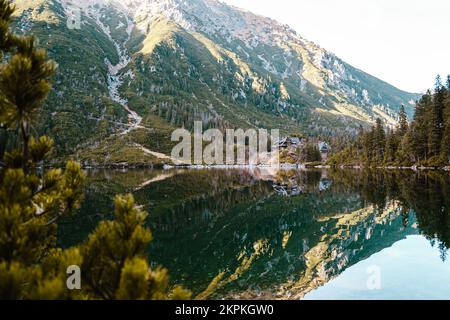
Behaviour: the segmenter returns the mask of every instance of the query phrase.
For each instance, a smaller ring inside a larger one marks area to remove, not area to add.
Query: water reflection
[[[154,235],[149,258],[153,265],[162,265],[170,269],[173,283],[184,283],[202,298],[272,298],[297,299],[337,277],[350,267],[389,247],[410,235],[423,235],[438,251],[442,261],[445,261],[450,243],[449,218],[449,174],[400,171],[278,171],[258,169],[244,170],[224,170],[112,171],[91,172],[84,204],[77,216],[67,220],[60,226],[60,243],[69,246],[83,240],[101,219],[108,219],[112,210],[111,199],[115,193],[133,192],[138,203],[150,213],[149,223]]]

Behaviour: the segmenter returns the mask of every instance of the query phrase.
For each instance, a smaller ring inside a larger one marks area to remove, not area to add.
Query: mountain
[[[411,116],[418,95],[402,91],[353,67],[326,50],[303,38],[288,26],[214,0],[16,0],[17,12],[14,30],[19,33],[34,33],[59,66],[54,83],[54,88],[40,117],[44,131],[55,139],[61,155],[74,155],[80,160],[90,163],[120,163],[165,162],[171,149],[170,134],[175,127],[191,128],[195,120],[202,120],[205,128],[280,128],[284,134],[317,135],[331,136],[339,132],[355,133],[360,124],[371,124],[378,116],[391,125],[395,125],[398,110],[403,103]],[[74,28],[80,15],[80,28]]]

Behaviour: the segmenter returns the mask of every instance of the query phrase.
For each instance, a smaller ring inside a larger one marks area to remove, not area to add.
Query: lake
[[[139,170],[117,171],[89,170],[84,201],[76,215],[66,218],[59,224],[58,237],[61,246],[68,247],[82,242],[101,220],[112,218],[114,194],[133,193],[137,203],[150,213],[148,224],[154,237],[149,249],[149,260],[152,267],[163,266],[169,268],[172,284],[182,284],[199,297],[211,299],[450,299],[450,262],[447,258],[450,245],[450,174],[443,172],[328,170],[295,171],[253,168],[236,170],[201,169]]]

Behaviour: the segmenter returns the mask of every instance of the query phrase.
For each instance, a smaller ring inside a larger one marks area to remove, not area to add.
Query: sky
[[[448,32],[450,31],[450,0],[221,0],[227,3],[276,20],[289,25],[305,38],[332,52],[348,63],[405,91],[420,93],[434,86],[436,75],[440,74],[445,80],[450,71],[450,44]]]

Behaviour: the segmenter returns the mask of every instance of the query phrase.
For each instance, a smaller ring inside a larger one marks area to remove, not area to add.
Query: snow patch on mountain
[[[120,58],[118,65],[113,65],[107,61],[109,73],[109,83],[111,98],[125,107],[127,100],[120,97],[119,88],[124,80],[119,71],[124,70],[131,60],[122,43],[116,42],[111,36],[111,30],[102,23],[101,11],[106,6],[114,7],[116,11],[125,14],[126,24],[126,32],[130,38],[135,27],[146,36],[155,20],[162,17],[175,23],[186,31],[200,33],[208,36],[225,49],[237,53],[240,59],[249,64],[256,60],[263,69],[281,79],[291,81],[303,94],[311,94],[318,100],[315,90],[332,97],[333,103],[327,103],[325,98],[317,103],[321,106],[333,106],[338,102],[340,110],[350,105],[361,107],[366,109],[376,104],[386,108],[390,106],[382,101],[387,97],[393,101],[399,99],[392,97],[389,90],[382,94],[370,84],[377,79],[366,77],[331,53],[312,42],[305,39],[289,26],[281,24],[269,18],[263,17],[244,10],[233,7],[216,0],[60,0],[68,11],[72,5],[81,8],[85,14],[93,18],[101,29],[110,39],[115,46]],[[123,28],[125,23],[121,23],[118,28]],[[411,109],[411,104],[405,102]],[[133,123],[140,121],[136,118]]]
[[[142,128],[142,117],[128,107],[128,100],[122,97],[119,90],[124,81],[125,76],[133,79],[134,75],[132,71],[122,74],[119,73],[129,65],[131,58],[124,45],[130,40],[132,31],[135,26],[132,20],[129,16],[125,15],[126,25],[126,30],[128,37],[125,43],[120,43],[113,38],[110,28],[101,21],[105,16],[102,9],[111,4],[122,7],[121,3],[111,0],[79,0],[75,1],[67,0],[62,0],[61,3],[67,15],[72,12],[74,8],[78,8],[87,16],[94,20],[97,26],[108,38],[115,48],[119,57],[119,62],[114,65],[110,62],[108,58],[105,58],[105,63],[108,71],[107,80],[108,88],[110,96],[113,101],[118,103],[126,110],[129,115],[129,123],[126,130],[121,133],[125,135],[138,128]],[[122,21],[119,27],[125,26]]]

